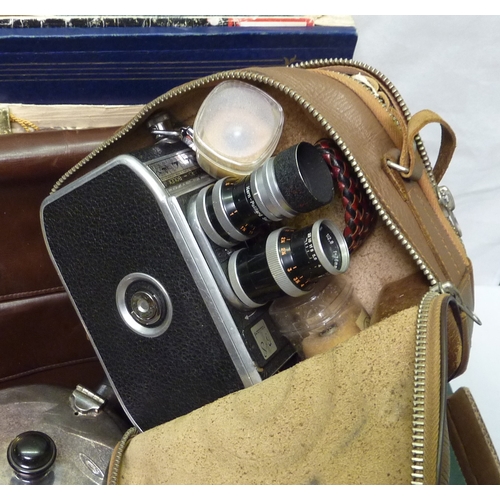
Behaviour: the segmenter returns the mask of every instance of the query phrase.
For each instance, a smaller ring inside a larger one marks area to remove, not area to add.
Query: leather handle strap
[[[421,162],[417,162],[415,150],[413,146],[416,137],[423,128],[431,124],[436,123],[441,126],[442,133],[439,153],[434,168],[434,174],[438,182],[441,180],[450,162],[456,147],[456,137],[452,129],[447,122],[434,112],[429,110],[422,110],[412,116],[408,122],[407,129],[407,140],[403,141],[400,159],[400,165],[407,166],[408,171],[401,174],[404,178],[420,179],[423,167]]]
[[[412,116],[406,125],[403,120],[399,122],[399,128],[390,114],[384,109],[373,95],[347,75],[337,72],[321,69],[314,69],[313,71],[337,80],[356,93],[370,109],[393,141],[397,148],[401,148],[400,164],[405,169],[400,173],[404,178],[419,180],[423,172],[423,163],[417,160],[413,145],[418,134],[423,128],[432,123],[437,123],[441,125],[442,133],[441,146],[434,170],[434,174],[438,181],[442,178],[450,162],[456,146],[456,137],[450,126],[435,112],[428,110],[423,110]]]

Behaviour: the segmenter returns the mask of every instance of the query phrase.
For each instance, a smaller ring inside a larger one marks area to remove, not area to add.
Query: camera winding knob
[[[130,300],[131,310],[130,312],[134,319],[141,324],[146,325],[157,323],[161,316],[161,307],[158,298],[153,294],[143,290],[139,290],[133,294]]]
[[[116,295],[116,303],[118,311],[122,319],[131,330],[140,335],[147,337],[156,337],[164,333],[170,325],[172,318],[172,304],[168,293],[159,281],[147,274],[143,273],[131,273],[123,278],[117,286]]]

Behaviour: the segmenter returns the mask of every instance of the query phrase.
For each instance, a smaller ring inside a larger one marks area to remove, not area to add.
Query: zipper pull
[[[450,282],[446,282],[442,283],[438,283],[432,287],[430,290],[440,294],[445,293],[453,296],[459,308],[470,318],[477,324],[481,327],[482,323],[478,316],[467,306],[465,305],[460,293],[456,287]]]
[[[462,232],[459,225],[457,220],[453,212],[455,208],[455,203],[454,198],[451,192],[448,187],[444,186],[437,186],[436,190],[438,201],[442,208],[444,214],[447,218],[455,231],[460,238],[462,236]]]

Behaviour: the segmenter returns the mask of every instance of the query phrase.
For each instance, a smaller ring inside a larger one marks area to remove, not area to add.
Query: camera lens
[[[347,244],[341,232],[330,220],[319,220],[311,226],[296,230],[286,227],[275,230],[268,236],[263,250],[243,248],[233,253],[229,260],[228,272],[231,285],[235,293],[242,302],[249,307],[258,307],[282,295],[299,296],[308,292],[312,284],[325,275],[345,272],[349,264],[349,254]]]
[[[200,224],[207,235],[214,243],[227,248],[253,237],[261,227],[273,222],[311,211],[329,203],[333,197],[333,182],[330,171],[320,152],[312,144],[301,142],[270,159],[262,166],[242,179],[228,177],[218,180],[214,185],[201,190],[197,198],[196,207]]]

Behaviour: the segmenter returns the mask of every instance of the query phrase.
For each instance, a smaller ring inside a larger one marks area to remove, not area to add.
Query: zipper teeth
[[[272,86],[292,98],[315,118],[340,148],[351,165],[377,212],[386,225],[408,252],[433,287],[438,281],[411,244],[403,235],[375,195],[357,162],[340,136],[320,113],[301,96],[285,85],[269,77],[247,71],[234,70],[220,73],[188,83],[159,97],[143,109],[126,127],[61,177],[51,192],[56,191],[64,181],[99,153],[131,130],[151,109],[173,97],[187,92],[192,89],[218,80],[231,79],[251,80]],[[424,403],[426,360],[427,324],[430,302],[438,293],[430,290],[423,298],[420,304],[417,320],[416,348],[414,374],[412,457],[412,484],[423,484],[423,470],[424,452],[423,447],[425,407]],[[367,64],[347,59],[332,58],[308,61],[292,65],[290,67],[310,68],[337,65],[357,67],[371,73],[383,82],[396,100],[406,120],[411,119],[411,114],[399,92],[389,79],[379,71]],[[415,142],[432,184],[437,185],[430,162],[421,138],[417,135]]]
[[[148,105],[121,131],[70,170],[57,182],[51,192],[57,191],[61,184],[99,153],[128,132],[153,108],[169,99],[212,82],[227,79],[235,79],[250,80],[274,87],[295,100],[299,104],[317,120],[342,151],[354,170],[373,205],[379,215],[386,225],[408,252],[418,267],[424,274],[432,286],[436,284],[437,280],[408,240],[403,235],[375,195],[357,162],[340,136],[316,109],[302,97],[287,86],[269,77],[256,73],[244,70],[235,70],[218,73],[183,85],[159,97]],[[309,68],[332,65],[348,65],[362,68],[370,72],[385,83],[398,102],[406,119],[410,116],[408,109],[399,93],[392,83],[379,71],[365,64],[345,59],[329,59],[327,60],[315,60],[292,66],[293,67]]]
[[[437,280],[431,271],[423,261],[413,246],[401,232],[388,213],[382,206],[380,202],[376,197],[361,169],[345,144],[340,138],[336,132],[332,132],[331,136],[342,150],[347,159],[353,168],[375,209],[383,221],[392,233],[408,252],[418,267],[424,274],[432,286],[437,284]]]
[[[120,441],[117,446],[114,458],[110,464],[111,469],[110,471],[108,485],[117,485],[119,472],[122,461],[123,455],[130,441],[138,432],[136,428],[133,427],[128,429],[122,437]]]
[[[411,117],[411,113],[401,95],[394,85],[385,75],[375,68],[365,63],[350,59],[338,58],[331,58],[329,59],[318,59],[294,64],[290,67],[312,68],[326,66],[344,65],[358,68],[368,72],[384,83],[393,96],[400,107],[407,122]],[[421,137],[418,133],[415,137],[415,143],[431,182],[434,187],[438,186],[434,176],[433,169]]]
[[[379,215],[386,225],[408,252],[419,268],[427,278],[432,286],[437,284],[437,279],[423,261],[409,241],[403,235],[375,195],[357,162],[342,139],[318,112],[316,117],[341,149],[357,175],[373,205]],[[310,68],[334,65],[347,65],[363,69],[371,73],[383,82],[388,88],[400,106],[405,117],[408,121],[411,116],[407,106],[395,86],[379,71],[372,67],[362,63],[347,59],[321,59],[293,65],[293,67]],[[424,146],[419,136],[417,139],[417,147],[423,156],[423,160],[432,182],[435,186],[434,176]]]
[[[418,485],[424,484],[424,473],[423,468],[424,458],[424,437],[425,403],[424,397],[425,389],[426,361],[427,351],[427,327],[428,323],[430,306],[432,301],[439,293],[433,290],[429,290],[424,296],[420,304],[417,316],[416,343],[414,373],[413,407],[412,424],[412,472],[411,474],[412,480],[411,484]]]

